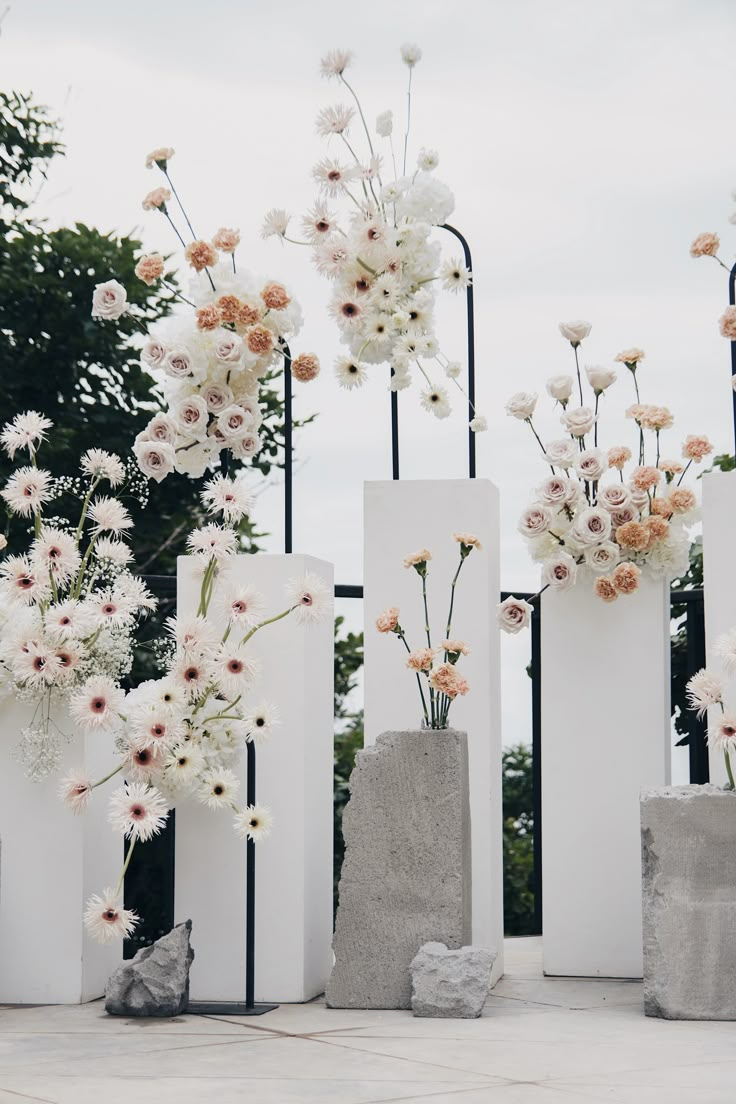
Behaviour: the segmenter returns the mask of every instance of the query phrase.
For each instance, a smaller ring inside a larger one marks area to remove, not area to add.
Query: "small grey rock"
[[[111,1015],[145,1017],[171,1017],[181,1014],[187,1008],[189,996],[189,970],[195,954],[189,942],[193,922],[188,920],[173,929],[150,946],[142,949],[130,960],[124,963],[110,976],[106,988],[105,1010]]]
[[[481,1015],[490,987],[491,970],[498,952],[476,947],[468,946],[452,950],[437,941],[423,944],[411,964],[412,994],[412,1008],[414,1016],[441,1018],[476,1018]]]

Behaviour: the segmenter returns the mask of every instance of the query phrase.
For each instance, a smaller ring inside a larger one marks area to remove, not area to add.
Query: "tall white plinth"
[[[736,521],[736,472],[714,471],[704,475],[702,482],[703,554],[706,649],[706,663],[717,673],[720,668],[720,662],[714,653],[715,640],[722,634],[736,627],[736,587],[734,583],[734,568],[736,561],[734,536]],[[710,749],[709,754],[710,781],[720,785],[728,782],[722,751]],[[716,722],[721,708],[709,712],[711,722]]]
[[[8,700],[0,708],[0,741],[2,745],[2,764],[0,768],[0,1004],[73,1004],[102,997],[107,979],[122,958],[122,940],[104,946],[95,943],[83,932],[84,901],[116,881],[123,862],[123,840],[107,823],[107,793],[98,790],[86,814],[76,818],[58,798],[59,774],[54,774],[39,783],[29,782],[11,754],[20,737],[21,730],[30,723],[35,707]],[[64,768],[83,768],[93,779],[105,776],[116,762],[112,740],[99,734],[83,735],[72,727],[65,713],[54,718],[60,729],[72,738],[63,748]]]
[[[332,906],[333,673],[334,627],[332,615],[312,626],[299,626],[292,616],[260,630],[251,641],[252,655],[262,663],[262,674],[252,693],[253,705],[264,699],[277,706],[282,720],[271,741],[257,747],[257,801],[271,810],[275,822],[270,836],[256,845],[256,936],[255,997],[257,1001],[302,1002],[323,992],[331,966]],[[178,806],[176,816],[175,914],[177,922],[192,918],[195,956],[189,981],[192,1000],[243,1001],[245,995],[246,844],[234,832],[230,814],[212,811],[188,798]],[[265,598],[269,616],[286,608],[284,584],[309,572],[318,576],[333,591],[333,566],[307,555],[237,555],[229,568],[229,579],[254,585]],[[199,583],[191,578],[191,558],[178,558],[178,615],[194,614],[199,600]],[[240,800],[245,803],[245,753],[235,769],[241,780]],[[225,628],[217,615],[217,587],[211,607],[213,624]]]
[[[639,797],[642,786],[659,787],[670,783],[670,657],[669,590],[665,583],[642,579],[639,591],[607,605],[592,592],[592,578],[583,576],[569,592],[547,590],[541,599],[543,950],[544,972],[549,975],[640,978],[643,971]]]
[[[364,498],[365,723],[366,743],[373,744],[382,731],[416,729],[421,718],[421,704],[414,674],[405,667],[406,652],[396,636],[379,634],[374,625],[377,615],[387,606],[398,606],[409,643],[418,648],[425,644],[421,581],[414,570],[403,568],[403,557],[425,547],[433,553],[428,580],[429,612],[437,643],[444,638],[449,603],[450,583],[459,559],[459,547],[452,534],[462,530],[476,534],[484,547],[465,560],[457,588],[451,636],[468,642],[472,654],[461,659],[460,668],[471,684],[469,695],[455,700],[450,712],[450,725],[468,734],[472,854],[472,942],[498,950],[492,981],[503,975],[502,772],[501,767],[500,642],[495,613],[500,591],[498,490],[488,479],[366,482]]]

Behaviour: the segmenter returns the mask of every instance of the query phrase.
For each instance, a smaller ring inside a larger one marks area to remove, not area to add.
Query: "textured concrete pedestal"
[[[671,1019],[736,1020],[736,795],[711,784],[642,790],[641,809],[644,960],[644,998],[646,1015]]]
[[[336,1008],[409,1008],[411,1004],[410,964],[424,943],[441,942],[450,948],[459,948],[469,941],[471,925],[471,868],[467,736],[452,729],[441,731],[424,730],[382,733],[374,746],[358,753],[350,784],[351,798],[342,819],[346,851],[342,872],[334,942],[335,964],[327,989],[327,1004]]]

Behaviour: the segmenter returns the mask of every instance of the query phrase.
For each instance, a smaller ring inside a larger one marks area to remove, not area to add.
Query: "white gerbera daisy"
[[[324,137],[328,137],[333,134],[346,134],[355,113],[354,109],[345,105],[335,105],[321,109],[317,116],[316,125],[317,132]]]
[[[365,367],[357,358],[341,356],[337,360],[334,367],[334,373],[340,386],[345,389],[353,389],[362,386],[365,382],[367,378],[367,372]]]
[[[74,771],[64,777],[59,784],[59,795],[64,803],[75,815],[79,815],[86,811],[92,796],[93,786],[92,780],[81,771]]]
[[[53,480],[51,474],[47,471],[29,466],[17,469],[11,476],[1,494],[11,512],[26,517],[40,513],[43,505],[53,497]]]
[[[224,520],[229,523],[237,522],[252,512],[255,500],[245,485],[245,481],[242,476],[232,479],[222,475],[218,475],[206,483],[201,495],[202,501],[210,513],[222,513]]]
[[[123,773],[125,778],[131,782],[144,783],[151,783],[155,777],[162,769],[162,761],[158,747],[152,746],[130,747],[125,757]]]
[[[234,699],[245,692],[254,682],[259,672],[259,664],[252,657],[248,656],[242,647],[223,645],[214,659],[214,676],[223,693],[230,699]]]
[[[165,705],[157,704],[137,711],[129,717],[131,743],[138,748],[151,748],[168,749],[178,744],[184,736],[185,726],[181,719],[171,715],[171,711]]]
[[[133,521],[127,509],[115,498],[107,496],[99,496],[90,505],[88,515],[93,524],[93,532],[100,533],[104,531],[117,535],[132,527]]]
[[[698,718],[702,719],[708,709],[722,701],[723,697],[723,686],[719,679],[713,676],[704,668],[691,677],[687,684],[687,700],[689,709],[696,711]]]
[[[190,553],[209,560],[213,557],[219,564],[236,552],[238,547],[237,536],[233,529],[213,523],[209,523],[200,528],[192,531],[187,538],[187,546]]]
[[[472,283],[472,274],[465,264],[458,260],[451,260],[442,265],[439,275],[442,281],[443,288],[456,292],[462,291],[468,288]]]
[[[123,482],[125,475],[125,467],[117,455],[101,449],[93,448],[86,451],[81,458],[80,464],[82,471],[90,477],[100,479],[104,477],[114,488]]]
[[[134,615],[135,609],[134,604],[123,595],[115,592],[97,592],[89,596],[86,602],[97,627],[121,628],[130,623]]]
[[[220,598],[220,608],[227,619],[247,629],[253,628],[262,621],[265,613],[265,601],[262,594],[252,585],[233,584]]]
[[[438,387],[430,387],[423,391],[420,399],[423,409],[433,414],[439,419],[443,419],[449,416],[451,409],[448,393],[444,388]]]
[[[246,838],[255,842],[265,839],[270,833],[273,821],[272,815],[267,808],[257,805],[252,805],[237,812],[234,821],[234,827],[237,834],[242,838]]]
[[[119,905],[115,891],[110,888],[103,890],[102,895],[93,895],[86,904],[84,916],[84,926],[92,937],[99,943],[106,943],[118,938],[126,938],[130,936],[139,922],[139,916],[132,910],[128,910]]]
[[[228,769],[214,769],[206,773],[202,778],[197,791],[198,800],[212,809],[219,809],[232,805],[240,787],[240,782],[234,773]]]
[[[351,252],[341,239],[330,239],[317,243],[312,259],[319,272],[331,279],[337,279],[343,275],[352,263],[353,257]]]
[[[304,235],[313,243],[322,241],[335,231],[335,215],[323,204],[318,202],[302,219],[301,225]]]
[[[122,709],[125,698],[124,692],[111,678],[101,675],[93,675],[70,697],[69,710],[71,717],[84,728],[90,730],[114,727],[119,721],[119,714]]]
[[[328,304],[328,312],[343,330],[353,330],[362,325],[364,316],[364,309],[355,299],[338,296]]]
[[[81,558],[76,541],[72,535],[62,530],[49,526],[44,526],[40,534],[31,547],[31,563],[40,574],[51,575],[56,583],[65,583],[78,572],[81,562]]]
[[[313,179],[317,182],[323,192],[329,196],[334,197],[342,193],[353,178],[353,170],[334,160],[326,158],[319,162],[312,170]]]
[[[115,601],[125,603],[132,613],[155,610],[158,604],[157,600],[151,593],[141,577],[125,572],[119,576],[113,589],[112,596]]]
[[[54,684],[60,667],[60,663],[53,650],[44,644],[29,639],[22,646],[13,665],[13,673],[16,680],[25,686],[33,688],[42,689]]]
[[[439,165],[439,156],[437,150],[421,148],[417,160],[417,165],[419,170],[429,172],[434,170]]]
[[[134,558],[129,548],[120,541],[100,536],[95,542],[93,552],[95,557],[98,562],[106,561],[111,567],[121,568],[130,564]]]
[[[188,701],[194,701],[206,689],[211,677],[210,663],[200,656],[191,657],[184,654],[178,658],[170,673],[175,686],[185,694]]]
[[[171,749],[167,757],[165,770],[167,781],[178,790],[186,791],[192,788],[205,767],[205,759],[203,753],[197,745],[188,741],[182,743]]]
[[[131,782],[115,791],[110,798],[109,820],[113,828],[121,833],[127,838],[132,838],[144,842],[160,832],[166,822],[168,814],[168,805],[159,791],[145,783]]]
[[[296,621],[300,624],[312,624],[330,615],[333,607],[333,594],[320,577],[312,573],[307,572],[304,576],[289,581],[286,586],[286,594],[288,603],[293,610]]]
[[[724,714],[718,721],[709,727],[708,732],[708,745],[717,750],[726,752],[732,750],[736,747],[736,717],[732,714]]]
[[[261,231],[261,237],[266,239],[272,236],[277,236],[283,239],[286,233],[290,219],[289,213],[282,209],[272,208],[265,216]]]
[[[44,416],[35,411],[29,411],[18,415],[9,423],[4,426],[0,435],[0,443],[10,458],[14,459],[16,452],[20,449],[27,449],[30,455],[34,453],[47,435],[47,430],[53,427],[53,423]]]
[[[334,49],[327,52],[322,58],[320,64],[321,75],[329,79],[342,76],[345,70],[354,56],[352,51],[341,49]]]
[[[28,604],[42,600],[50,591],[48,576],[39,575],[26,556],[9,556],[0,563],[0,577],[4,582],[3,591],[9,600]]]
[[[281,718],[277,707],[266,701],[262,701],[258,706],[249,710],[244,719],[248,734],[247,739],[252,740],[257,743],[266,742],[272,737],[274,728],[281,724]]]
[[[173,617],[167,619],[165,625],[167,632],[175,641],[178,649],[186,656],[211,656],[218,646],[219,639],[211,623],[206,618],[199,616],[185,618]]]

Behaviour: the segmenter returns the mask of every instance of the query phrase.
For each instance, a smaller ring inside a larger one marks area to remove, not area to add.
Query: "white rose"
[[[144,432],[148,440],[162,442],[173,445],[175,441],[177,433],[177,429],[174,421],[168,413],[160,413],[153,418],[148,424]]]
[[[200,395],[191,395],[180,400],[170,411],[179,433],[188,438],[202,439],[206,436],[209,417],[206,403]]]
[[[639,509],[645,508],[649,500],[648,492],[635,487],[630,484],[629,483],[628,488],[630,492],[632,504]]]
[[[388,137],[392,134],[393,124],[393,113],[390,109],[378,114],[376,121],[376,131],[379,136],[384,137]]]
[[[631,495],[629,490],[624,484],[618,483],[614,483],[598,489],[597,504],[605,509],[612,511],[619,510],[627,506],[631,503]]]
[[[545,563],[542,573],[542,583],[558,590],[566,590],[575,584],[577,572],[577,564],[574,558],[565,552],[559,552],[556,556]]]
[[[533,610],[533,606],[523,600],[511,596],[497,606],[497,622],[503,631],[510,634],[516,634],[529,625]]]
[[[193,369],[193,362],[189,351],[185,348],[178,348],[170,351],[166,356],[163,367],[167,375],[175,379],[185,379],[190,377],[194,374]]]
[[[144,344],[141,354],[141,360],[150,367],[155,368],[162,368],[168,354],[168,350],[165,344],[153,338],[149,337]]]
[[[577,472],[580,477],[590,482],[599,480],[607,469],[607,458],[601,449],[589,449],[580,453],[575,466]]]
[[[212,382],[204,386],[200,393],[205,402],[210,413],[219,414],[225,409],[233,403],[233,393],[229,385]]]
[[[611,510],[611,516],[612,524],[616,527],[638,519],[639,511],[630,501],[629,503],[619,508]]]
[[[244,396],[238,398],[238,405],[245,411],[251,415],[252,421],[249,427],[251,431],[256,430],[261,426],[263,419],[262,409],[259,403],[257,396]]]
[[[559,402],[565,403],[570,399],[574,384],[573,377],[568,375],[557,375],[552,377],[547,381],[546,388],[548,395]]]
[[[566,469],[573,465],[579,454],[579,449],[573,440],[566,439],[561,439],[549,442],[545,446],[545,458],[550,465],[561,467]]]
[[[585,554],[585,562],[592,570],[599,573],[606,574],[616,566],[620,559],[620,551],[617,545],[610,541],[605,541],[600,544],[586,549]]]
[[[537,401],[537,393],[518,392],[510,398],[505,407],[507,414],[521,420],[526,420],[531,418],[534,412]]]
[[[248,432],[241,437],[234,439],[229,444],[234,456],[240,459],[250,458],[258,453],[263,445],[260,436],[254,432]]]
[[[141,440],[139,435],[134,444],[133,449],[139,467],[143,474],[157,482],[161,482],[164,478],[174,470],[176,455],[173,446],[165,442],[157,441]]]
[[[219,450],[216,442],[211,437],[190,446],[178,449],[176,453],[176,471],[198,479],[202,477],[210,464],[217,456]]]
[[[488,428],[488,423],[485,416],[477,415],[469,421],[469,429],[474,433],[485,432]]]
[[[241,437],[252,428],[253,418],[251,413],[239,405],[232,405],[227,407],[218,415],[217,422],[218,428],[226,439]]]
[[[106,320],[118,320],[127,308],[127,293],[124,287],[116,280],[112,280],[105,283],[95,285],[93,293],[91,317]]]
[[[597,419],[593,411],[589,407],[581,406],[565,412],[562,417],[561,421],[566,430],[574,436],[579,437],[585,436],[593,427]]]
[[[559,508],[570,502],[574,502],[578,496],[578,486],[575,481],[563,476],[554,475],[549,477],[535,489],[535,493],[543,505]]]
[[[517,527],[522,535],[528,538],[537,537],[549,531],[553,518],[553,513],[549,508],[543,505],[533,505],[523,512]]]
[[[598,507],[589,507],[576,516],[572,531],[573,538],[582,546],[588,546],[600,543],[609,539],[612,527],[611,518],[608,512]]]
[[[589,383],[597,393],[602,393],[617,380],[617,374],[615,370],[599,366],[586,366],[585,370]]]
[[[559,323],[559,330],[563,337],[571,343],[575,347],[579,345],[589,334],[591,330],[591,324],[583,320],[577,320],[567,323]]]
[[[214,344],[214,354],[218,362],[229,365],[237,364],[241,362],[243,355],[243,342],[241,337],[237,334],[224,331],[222,335],[218,335]]]

